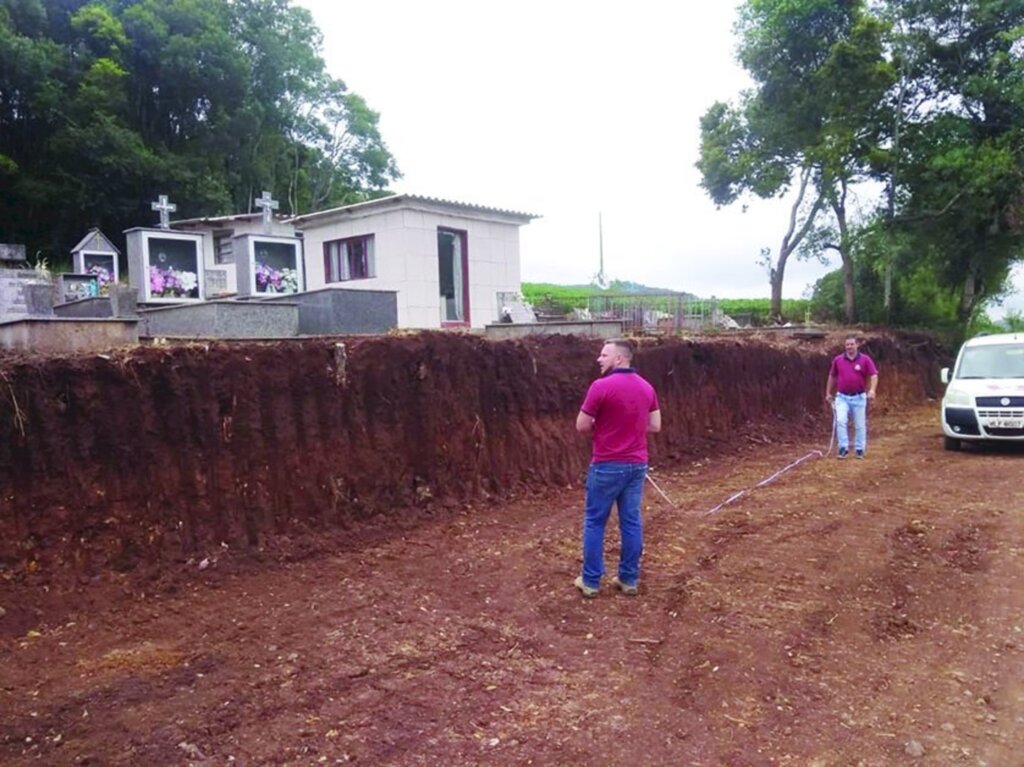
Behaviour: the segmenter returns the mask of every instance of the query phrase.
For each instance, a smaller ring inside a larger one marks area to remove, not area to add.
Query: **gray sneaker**
[[[838,450],[837,457],[838,459],[842,459],[846,458],[848,454],[848,450],[845,448],[841,448]]]
[[[858,459],[862,459],[866,456],[865,455],[864,451],[859,449],[855,451],[856,457]]]
[[[636,584],[627,584],[621,581],[618,576],[614,576],[611,581],[612,586],[617,589],[623,594],[627,596],[636,596],[638,592],[638,588]]]
[[[581,593],[584,598],[592,599],[597,597],[599,593],[599,588],[590,587],[585,584],[581,575],[576,577],[573,584]]]

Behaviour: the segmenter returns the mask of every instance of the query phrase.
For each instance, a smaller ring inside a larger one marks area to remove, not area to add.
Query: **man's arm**
[[[831,401],[833,397],[834,390],[835,384],[835,378],[834,374],[830,371],[827,381],[826,386],[825,397],[826,401]]]
[[[660,410],[650,411],[648,420],[647,429],[647,433],[656,433],[661,431],[661,415]]]
[[[592,432],[595,419],[581,410],[577,415],[576,426],[577,431],[582,434],[587,434]]]
[[[876,396],[876,391],[878,379],[878,375],[876,374],[869,377],[868,382],[867,398],[870,400],[874,400]]]

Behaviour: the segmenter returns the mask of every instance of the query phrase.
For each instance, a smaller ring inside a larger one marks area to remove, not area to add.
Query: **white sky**
[[[643,0],[624,3],[604,0],[526,0],[500,4],[468,0],[442,0],[342,3],[337,0],[296,0],[311,11],[324,36],[323,54],[329,70],[381,114],[381,132],[404,175],[392,189],[542,215],[521,230],[522,280],[587,284],[598,271],[598,212],[603,218],[605,275],[708,297],[768,297],[768,275],[757,262],[762,246],[777,252],[786,224],[788,205],[754,199],[717,211],[698,184],[699,118],[715,100],[732,101],[749,80],[734,60],[736,4],[727,0],[698,4]],[[787,267],[784,296],[796,298],[838,262],[828,266],[791,260]]]

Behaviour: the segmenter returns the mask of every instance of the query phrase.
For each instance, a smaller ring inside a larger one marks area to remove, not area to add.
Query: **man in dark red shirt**
[[[853,412],[855,431],[854,451],[858,459],[864,458],[866,448],[867,428],[866,414],[868,401],[875,401],[878,378],[878,370],[873,360],[866,354],[859,351],[859,345],[856,337],[849,337],[844,342],[845,351],[832,360],[826,386],[826,401],[834,403],[837,433],[838,459],[846,458],[849,450],[849,414]]]
[[[597,360],[603,376],[591,384],[576,420],[578,432],[593,435],[592,461],[587,474],[585,511],[583,527],[583,568],[573,583],[585,598],[597,597],[604,570],[603,552],[605,528],[613,504],[617,505],[621,539],[619,569],[611,583],[625,595],[636,595],[642,544],[641,501],[648,460],[647,433],[661,430],[661,416],[657,396],[652,386],[631,367],[633,348],[627,340],[613,340],[605,343]]]

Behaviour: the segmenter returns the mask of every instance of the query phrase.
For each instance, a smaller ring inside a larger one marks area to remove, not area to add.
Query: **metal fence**
[[[535,306],[539,319],[569,318],[578,319],[616,319],[624,324],[622,329],[636,333],[677,333],[681,331],[723,327],[735,327],[720,309],[716,298],[705,299],[678,293],[627,293],[620,295],[589,295],[580,297],[579,306],[566,314],[563,303],[560,307],[554,302],[541,302]]]

